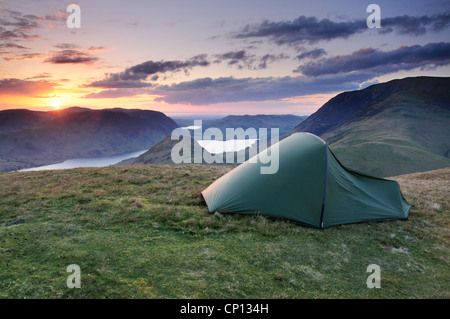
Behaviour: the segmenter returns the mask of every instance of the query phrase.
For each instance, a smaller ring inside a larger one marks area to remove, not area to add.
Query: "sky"
[[[171,116],[186,117],[237,114],[285,114],[310,115],[340,92],[360,89],[376,83],[413,76],[450,76],[450,1],[380,1],[342,0],[338,1],[266,0],[199,0],[157,1],[81,0],[74,2],[55,0],[0,0],[0,109],[24,108],[32,110],[52,110],[75,106],[99,109],[120,107],[156,110]],[[366,8],[375,3],[379,9],[379,28],[373,26],[377,12]],[[79,11],[68,10],[70,4],[77,4]],[[79,28],[73,26],[79,21]]]

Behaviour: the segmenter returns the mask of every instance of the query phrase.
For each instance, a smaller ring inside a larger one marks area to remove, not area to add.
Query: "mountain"
[[[304,120],[307,116],[285,115],[230,115],[220,119],[203,121],[202,124],[202,130],[213,127],[221,130],[223,134],[223,139],[226,139],[226,128],[237,128],[241,127],[245,130],[251,127],[255,128],[258,135],[259,135],[258,128],[279,128],[281,134],[286,133],[297,124]],[[172,141],[169,135],[145,153],[136,158],[129,159],[116,164],[120,165],[159,164],[173,164],[171,157],[172,148],[179,142],[178,140]],[[238,163],[239,158],[249,159],[250,147],[245,150],[239,152],[234,157],[234,163]],[[183,119],[177,124],[189,126],[194,125],[194,119]],[[194,161],[193,147],[191,153],[192,163]],[[223,156],[223,162],[226,163],[226,153]],[[251,147],[259,149],[257,143]],[[197,143],[193,138],[190,145]],[[265,138],[262,135],[257,138]],[[268,130],[269,135],[270,137],[270,130]],[[205,149],[204,152],[209,154]]]
[[[71,158],[104,156],[149,148],[169,134],[178,126],[175,122],[161,112],[142,110],[131,110],[115,109],[93,110],[82,108],[70,108],[59,111],[39,112],[24,110],[12,110],[0,111],[0,171],[5,171],[55,163]]]
[[[127,159],[115,165],[122,165],[126,166],[131,165],[154,164],[174,164],[171,155],[173,147],[181,141],[179,140],[172,140],[170,136],[167,136],[158,143],[152,147],[146,152],[135,158]],[[197,147],[200,147],[196,141],[191,138],[191,161],[193,164],[196,160],[196,157],[194,155],[194,143],[197,144]]]
[[[284,134],[292,129],[297,125],[307,118],[307,116],[285,115],[230,115],[221,119],[215,120],[207,123],[206,127],[215,127],[221,129],[225,136],[226,128],[237,128],[241,127],[244,129],[250,128],[252,127],[258,130],[260,128],[278,128],[280,134]]]
[[[43,122],[51,118],[51,115],[46,112],[42,112],[32,111],[25,109],[17,109],[11,110],[0,111],[0,133],[5,132],[10,132],[17,131],[28,128],[34,127]]]
[[[374,85],[361,90],[341,93],[327,102],[316,112],[289,132],[285,137],[295,132],[311,132],[324,139],[343,164],[351,168],[367,173],[382,176],[389,176],[436,169],[450,166],[450,77],[411,77]]]

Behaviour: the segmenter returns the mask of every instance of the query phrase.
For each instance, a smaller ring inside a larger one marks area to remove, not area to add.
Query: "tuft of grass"
[[[408,201],[413,204],[409,220],[337,226],[323,231],[302,227],[286,221],[269,219],[261,215],[209,214],[199,192],[233,167],[223,166],[180,165],[150,165],[127,167],[85,168],[71,170],[5,173],[0,174],[0,282],[0,298],[450,298],[449,243],[449,216],[450,168],[396,177]],[[378,264],[381,269],[381,289],[368,289],[365,282],[370,274],[365,271],[370,264]],[[67,288],[67,267],[76,263],[81,269],[81,289]]]

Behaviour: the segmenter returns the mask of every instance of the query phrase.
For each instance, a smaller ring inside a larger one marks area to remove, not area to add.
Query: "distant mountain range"
[[[161,112],[142,110],[115,109],[93,110],[85,108],[74,107],[58,111],[40,112],[20,109],[0,111],[0,171],[7,171],[49,164],[65,160],[71,158],[105,156],[139,150],[148,149],[169,134],[178,126],[174,121]]]
[[[331,99],[316,112],[284,136],[287,136],[295,132],[312,132],[325,140],[341,162],[351,168],[367,173],[382,176],[391,176],[446,167],[450,165],[450,77],[414,77],[373,85],[362,90],[342,93]]]
[[[450,78],[438,77],[413,77],[377,84],[361,90],[342,93],[331,99],[307,119],[299,118],[299,124],[285,134],[281,128],[282,139],[296,132],[311,132],[324,139],[341,162],[348,167],[365,173],[383,177],[441,168],[450,166]],[[229,116],[219,120],[210,121],[203,127],[277,127],[282,121],[278,122],[270,116]],[[170,163],[170,150],[177,142],[167,138],[137,159],[129,160],[126,164],[149,164]]]
[[[379,176],[391,176],[446,167],[450,166],[450,77],[413,77],[377,84],[361,90],[341,93],[328,101],[316,112],[307,118],[293,115],[232,115],[219,119],[203,121],[203,129],[218,127],[225,134],[225,128],[280,128],[281,139],[295,132],[311,132],[323,138],[344,165],[362,172]],[[193,120],[188,119],[178,120],[178,124],[162,113],[153,111],[118,109],[95,110],[74,107],[59,111],[43,112],[24,110],[14,110],[0,111],[0,172],[53,163],[71,158],[104,156],[138,150],[150,149],[137,158],[124,161],[119,165],[152,164],[171,164],[171,149],[179,141],[172,141],[169,136],[176,127],[194,125]]]
[[[260,128],[278,128],[281,135],[289,131],[307,118],[309,116],[283,115],[230,115],[221,119],[215,120],[207,123],[204,127],[215,127],[221,129],[225,135],[225,128],[237,128],[242,127],[243,129],[247,129],[252,127],[258,130]]]

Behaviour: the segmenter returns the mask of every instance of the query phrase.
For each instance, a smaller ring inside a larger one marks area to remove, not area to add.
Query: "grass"
[[[414,205],[408,221],[399,221],[345,225],[321,231],[259,216],[209,214],[199,193],[213,181],[232,168],[227,166],[169,165],[149,166],[90,168],[55,171],[1,173],[0,179],[0,298],[450,298],[449,243],[449,191],[450,169],[396,177],[407,199]],[[66,267],[75,263],[81,267],[81,289],[68,289]],[[365,271],[370,264],[378,264],[381,269],[381,289],[368,289],[365,282],[370,274]]]

